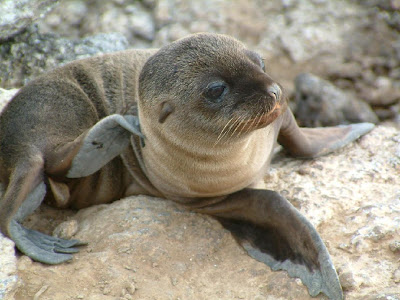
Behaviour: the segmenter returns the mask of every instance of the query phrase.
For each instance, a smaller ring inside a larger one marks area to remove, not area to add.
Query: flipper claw
[[[10,236],[14,241],[19,250],[33,259],[33,260],[48,264],[59,264],[73,259],[71,253],[75,253],[79,251],[75,246],[83,245],[79,240],[66,240],[44,234],[37,231],[25,228],[13,219],[10,224]]]

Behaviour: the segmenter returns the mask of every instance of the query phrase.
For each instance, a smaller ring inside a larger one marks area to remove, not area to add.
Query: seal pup
[[[372,129],[374,125],[366,123],[337,127],[309,129],[299,128],[287,104],[281,87],[265,71],[264,62],[258,54],[249,50],[238,41],[228,36],[204,33],[190,36],[172,43],[158,50],[130,50],[73,62],[40,77],[23,87],[7,106],[0,118],[0,180],[7,187],[0,203],[0,230],[13,240],[20,251],[35,260],[49,264],[57,264],[71,259],[81,242],[77,240],[64,240],[22,227],[21,222],[45,200],[54,206],[80,208],[101,203],[107,203],[129,195],[145,194],[163,197],[180,203],[193,210],[213,216],[227,228],[252,257],[267,264],[274,270],[285,269],[290,276],[299,277],[308,288],[310,295],[315,296],[322,292],[332,299],[342,299],[343,295],[337,275],[326,247],[314,227],[284,198],[274,191],[258,189],[270,162],[274,145],[278,141],[290,154],[300,157],[314,157],[326,154],[349,143]]]

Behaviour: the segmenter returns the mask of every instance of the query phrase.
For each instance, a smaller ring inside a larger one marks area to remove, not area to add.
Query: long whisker
[[[262,115],[262,112],[258,112],[257,115],[253,118],[253,122],[252,120],[250,127],[249,125],[245,132],[246,133],[248,133],[253,127],[256,122],[256,120],[260,117],[258,116]]]
[[[225,139],[227,141],[236,135],[238,136],[243,133],[249,133],[253,128],[257,128],[262,121],[264,115],[268,110],[268,103],[262,99],[266,96],[259,93],[257,101],[255,102],[262,102],[262,107],[261,111],[258,111],[256,115],[251,119],[251,123],[247,126],[240,126],[248,118],[245,116],[241,116],[236,118],[234,117],[230,118],[221,131],[218,136],[216,141],[214,145],[215,146],[223,140]],[[253,99],[254,102],[254,95],[251,95],[243,99],[244,102],[248,99]],[[226,138],[229,133],[231,134]]]
[[[258,127],[262,120],[264,114],[260,114],[259,118],[256,124],[256,129]]]
[[[227,133],[228,131],[229,133],[230,126],[229,129],[228,127],[228,126],[234,119],[234,117],[230,118],[224,127],[221,131],[217,138],[216,143],[215,141],[214,147],[218,144]],[[226,129],[227,129],[228,128],[228,129],[229,130],[224,130]]]
[[[232,138],[237,130],[240,126],[242,122],[243,121],[245,120],[245,116],[242,116],[238,118],[236,123],[235,124],[235,128],[233,132],[231,134],[230,138]]]
[[[233,132],[231,131],[236,127],[239,122],[240,124],[240,118],[235,118],[233,123],[231,123],[231,124],[226,132],[227,133],[223,136],[226,136],[229,132]],[[225,142],[229,140],[229,138],[227,138]]]

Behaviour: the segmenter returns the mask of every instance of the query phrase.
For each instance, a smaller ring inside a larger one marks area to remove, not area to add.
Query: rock
[[[295,113],[298,121],[302,126],[311,127],[330,126],[350,123],[365,122],[378,123],[378,118],[368,105],[349,94],[342,91],[329,82],[307,73],[304,73],[297,76],[295,83],[296,87],[295,96],[296,109]]]
[[[393,274],[393,279],[395,283],[400,283],[400,268],[396,270],[395,270]]]
[[[377,78],[373,84],[368,87],[362,87],[361,97],[368,103],[373,106],[382,106],[386,107],[400,102],[400,89],[394,85],[394,81],[393,83],[391,79],[382,76]]]
[[[178,0],[140,1],[129,2],[117,0],[103,2],[75,0],[62,2],[56,9],[40,21],[40,28],[45,32],[69,32],[76,37],[91,35],[97,32],[108,32],[117,30],[127,37],[130,43],[136,47],[140,44],[150,46],[150,42],[154,41],[153,45],[158,47],[176,39],[178,28],[186,28],[179,37],[187,34],[202,31],[223,33],[232,35],[246,42],[249,46],[256,47],[269,57],[283,55],[288,56],[292,61],[300,62],[324,55],[328,53],[337,56],[343,55],[343,51],[347,46],[347,36],[353,31],[361,32],[360,25],[368,16],[368,7],[363,7],[350,1],[308,1],[304,2],[292,1],[251,1],[209,0],[198,2],[194,1],[188,2]],[[65,14],[66,9],[72,13]]]
[[[73,237],[88,242],[70,263],[57,266],[47,266],[37,263],[27,264],[18,272],[25,285],[18,288],[16,296],[32,297],[44,286],[49,286],[43,294],[49,299],[80,298],[91,299],[92,295],[103,295],[105,299],[118,297],[148,299],[172,298],[191,299],[207,298],[230,299],[235,298],[251,299],[268,296],[279,299],[310,299],[304,286],[296,280],[289,278],[285,272],[272,272],[268,267],[250,258],[219,223],[209,217],[187,211],[174,203],[153,197],[139,196],[126,198],[108,205],[99,205],[78,211],[73,217],[79,224],[79,232]],[[265,176],[267,188],[278,191],[296,204],[304,215],[316,226],[326,244],[338,269],[347,299],[376,299],[368,296],[395,295],[399,285],[393,281],[397,274],[397,258],[389,248],[398,240],[400,224],[397,215],[400,208],[400,188],[395,184],[400,175],[399,132],[390,126],[379,126],[362,139],[333,154],[313,160],[298,160],[285,156],[283,152],[278,152],[272,163],[272,176]],[[58,210],[44,206],[30,218],[45,222],[34,227],[41,230],[49,227],[47,219],[56,219]]]
[[[17,36],[12,40],[0,44],[0,72],[3,76],[0,79],[0,86],[7,87],[18,87],[24,85],[30,80],[43,72],[64,64],[73,60],[87,57],[102,53],[113,52],[126,49],[128,45],[126,38],[117,33],[101,34],[81,39],[66,39],[54,34],[41,34],[36,27],[32,27],[27,31]]]
[[[53,232],[53,236],[54,236],[65,239],[71,239],[78,231],[78,222],[75,220],[68,220],[70,221],[66,221],[60,224],[55,228]]]
[[[0,299],[10,300],[14,298],[18,285],[17,264],[17,260],[15,254],[14,242],[5,237],[0,233]]]
[[[358,286],[357,285],[357,284],[352,273],[353,272],[346,272],[339,274],[339,279],[341,284],[344,291],[348,291],[353,289]]]
[[[397,253],[395,252],[400,252],[400,241],[392,241],[394,242],[390,243],[389,247],[392,252]]]
[[[0,2],[0,41],[4,41],[12,37],[21,32],[32,24],[37,20],[45,16],[60,0],[4,0]]]
[[[5,106],[12,97],[17,93],[18,89],[7,90],[5,89],[0,88],[0,114],[1,112]]]
[[[68,32],[70,38],[79,38],[83,36],[90,36],[100,33],[110,33],[117,32],[126,37],[129,43],[136,48],[150,47],[155,35],[155,24],[152,12],[154,5],[149,1],[125,1],[115,0],[104,2],[100,1],[84,1],[75,0],[71,1],[65,1],[46,16],[45,20],[41,20],[38,24],[41,32],[44,33],[58,32],[62,34]],[[66,15],[65,11],[70,11]]]
[[[364,299],[369,300],[400,300],[400,293],[386,293],[382,292],[378,294],[371,294],[364,298]]]
[[[157,3],[154,14],[157,27],[161,29],[156,35],[156,44],[160,46],[161,42],[171,42],[163,40],[166,35],[165,31],[174,30],[178,24],[192,33],[199,31],[219,32],[233,35],[250,45],[254,45],[268,56],[287,55],[295,62],[304,61],[328,53],[334,53],[338,55],[343,49],[343,36],[350,28],[354,28],[358,20],[365,17],[364,12],[360,11],[358,6],[348,2],[324,1],[315,2],[311,1],[267,1],[263,2],[251,1],[244,2],[238,1],[226,1],[209,0],[189,5],[185,2],[174,0],[162,0]],[[206,19],[207,23],[200,21]]]

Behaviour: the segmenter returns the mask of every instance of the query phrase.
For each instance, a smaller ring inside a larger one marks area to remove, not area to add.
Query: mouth
[[[251,118],[244,121],[240,124],[240,129],[243,130],[247,131],[254,130],[266,127],[267,126],[276,120],[284,111],[286,106],[285,106],[280,102],[282,101],[276,101],[276,102],[273,108],[267,112],[259,114],[254,117]]]

